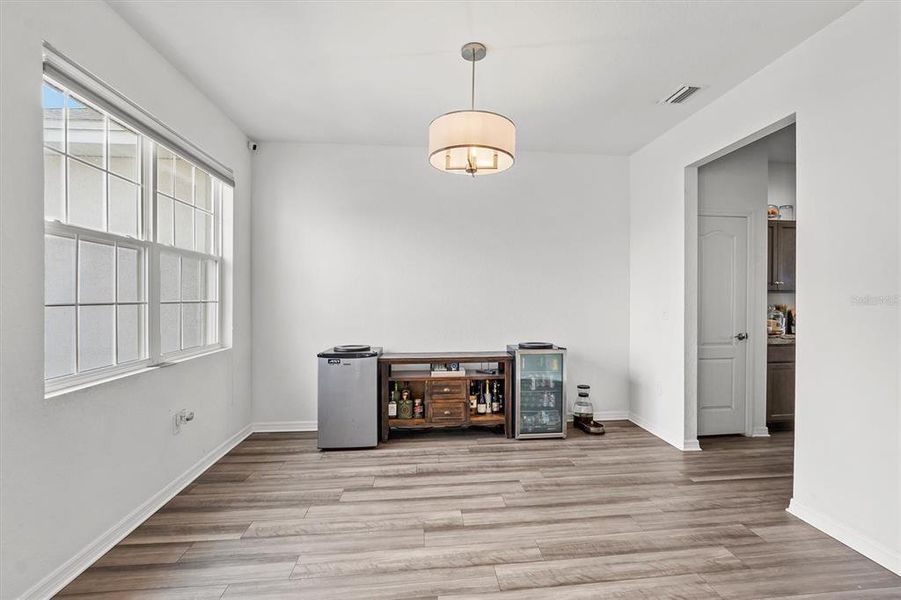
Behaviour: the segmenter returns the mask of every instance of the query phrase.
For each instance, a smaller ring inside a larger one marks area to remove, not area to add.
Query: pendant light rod
[[[486,57],[487,49],[484,44],[477,42],[471,42],[464,45],[461,49],[461,54],[464,59],[472,63],[471,76],[471,110],[474,110],[475,80],[475,63]]]
[[[472,61],[472,68],[471,91],[471,110],[474,110],[474,99],[475,77],[475,61]]]

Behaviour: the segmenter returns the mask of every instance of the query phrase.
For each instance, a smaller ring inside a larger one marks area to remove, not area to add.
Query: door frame
[[[685,296],[684,301],[684,434],[683,449],[687,451],[697,451],[701,449],[697,438],[698,422],[698,237],[699,198],[698,173],[700,167],[734,151],[761,139],[796,122],[796,114],[792,113],[723,148],[686,166],[684,170],[685,194],[685,220],[684,224],[685,238],[684,258],[685,262],[684,281]],[[750,434],[764,436],[769,434],[760,430],[756,431],[752,430]],[[764,408],[765,412],[765,384],[764,386]],[[752,340],[759,336],[753,335]]]
[[[748,280],[746,287],[746,311],[744,329],[749,334],[747,351],[745,358],[745,398],[744,435],[751,437],[768,437],[768,431],[765,422],[765,361],[762,369],[763,377],[762,387],[758,375],[761,348],[765,360],[766,346],[764,338],[756,334],[754,325],[758,312],[758,296],[762,291],[760,286],[761,262],[754,251],[754,240],[762,221],[760,212],[729,209],[705,209],[698,212],[698,219],[705,217],[722,217],[741,218],[745,220],[746,238],[746,271]],[[763,407],[763,420],[762,429],[759,421],[755,423],[755,415]],[[764,280],[765,276],[766,262],[762,261]],[[696,310],[696,319],[700,315]],[[763,222],[764,229],[767,223]]]

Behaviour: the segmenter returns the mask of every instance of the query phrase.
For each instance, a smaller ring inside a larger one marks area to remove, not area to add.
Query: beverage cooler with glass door
[[[566,437],[566,400],[565,395],[566,373],[566,349],[549,343],[537,342],[526,342],[507,346],[507,352],[515,356],[514,383],[514,430],[516,439]]]

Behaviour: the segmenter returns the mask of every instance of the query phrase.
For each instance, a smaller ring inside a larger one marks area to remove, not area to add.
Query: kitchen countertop
[[[795,345],[795,334],[786,334],[788,335],[774,336],[768,336],[767,343],[769,345]]]

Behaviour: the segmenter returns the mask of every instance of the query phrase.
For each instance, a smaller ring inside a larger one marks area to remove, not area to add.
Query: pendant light
[[[451,112],[438,117],[429,124],[429,160],[431,165],[439,170],[451,173],[468,174],[472,176],[498,173],[509,168],[514,164],[515,148],[515,125],[509,118],[496,113],[474,109],[475,63],[486,57],[487,49],[482,43],[473,42],[462,46],[461,53],[463,58],[472,63],[471,109]]]

